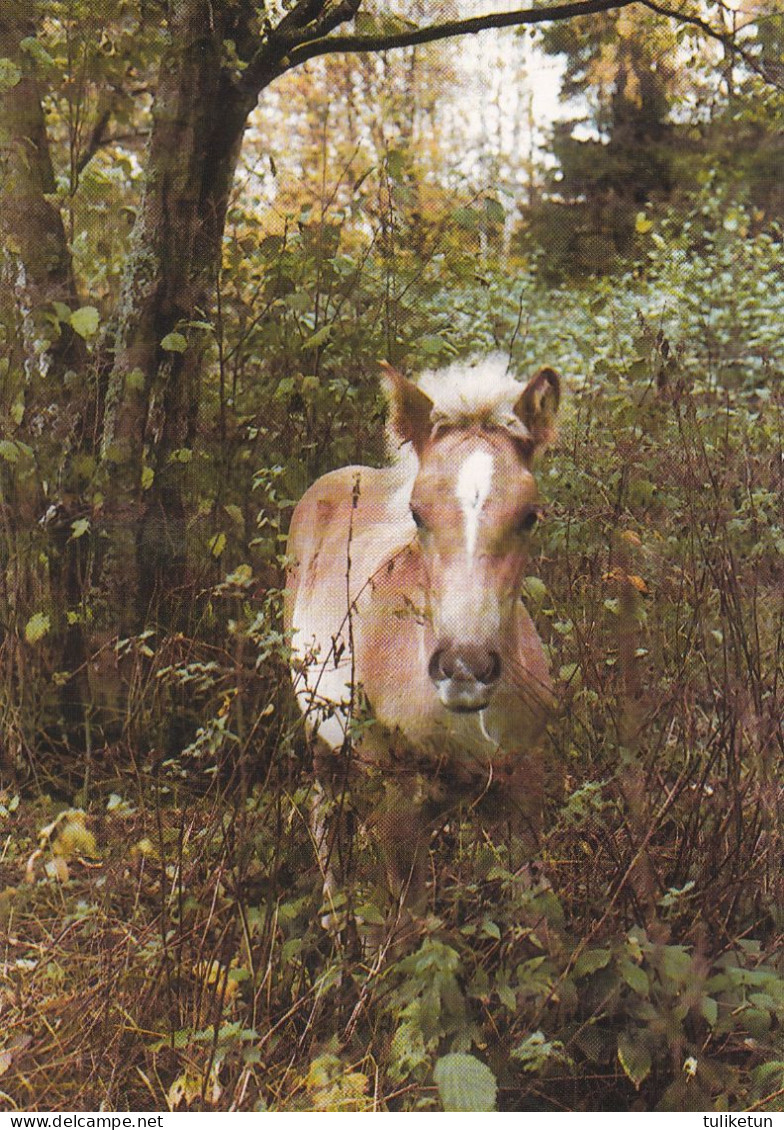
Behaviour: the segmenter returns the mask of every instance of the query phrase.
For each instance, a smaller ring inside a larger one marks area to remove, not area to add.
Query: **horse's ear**
[[[524,425],[533,440],[535,449],[551,442],[555,435],[555,420],[560,400],[560,378],[557,372],[549,367],[542,367],[529,382],[514,406],[514,412]]]
[[[410,442],[419,454],[433,431],[431,415],[434,406],[432,400],[412,382],[405,378],[386,361],[381,361],[381,365],[383,381],[389,404],[389,427],[399,443]]]

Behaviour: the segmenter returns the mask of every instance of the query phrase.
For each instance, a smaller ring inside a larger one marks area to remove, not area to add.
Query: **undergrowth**
[[[521,873],[508,870],[505,846],[491,842],[472,813],[457,813],[431,842],[430,908],[402,944],[364,951],[349,937],[332,938],[319,926],[321,882],[308,826],[311,786],[306,745],[288,690],[287,645],[279,620],[282,540],[295,486],[286,461],[268,460],[254,482],[260,521],[244,559],[223,558],[220,579],[198,591],[191,633],[155,630],[102,643],[86,676],[97,686],[81,747],[50,721],[58,674],[47,669],[46,632],[30,620],[1,640],[7,773],[0,806],[0,1103],[5,1109],[376,1110],[784,1110],[784,889],[782,883],[782,406],[765,311],[739,300],[709,309],[699,295],[743,284],[752,258],[767,281],[772,244],[754,252],[717,223],[713,263],[724,264],[717,279],[693,261],[676,284],[664,281],[665,257],[651,244],[648,270],[561,297],[524,283],[502,296],[498,278],[475,283],[473,318],[451,279],[452,313],[434,282],[421,305],[434,330],[422,347],[406,345],[414,368],[499,343],[521,361],[560,364],[569,390],[559,441],[538,471],[547,511],[524,590],[557,678],[559,707],[547,735],[547,757],[565,783],[553,790],[538,859]],[[312,395],[342,398],[348,422],[337,447],[366,446],[379,421],[326,382]],[[309,393],[296,374],[280,393],[294,427],[316,427],[299,401]],[[358,886],[371,874],[372,846],[357,829],[353,859]],[[308,449],[311,462],[339,461],[347,452]],[[353,412],[367,415],[362,439]]]

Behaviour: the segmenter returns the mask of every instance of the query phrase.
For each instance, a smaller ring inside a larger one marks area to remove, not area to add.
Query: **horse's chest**
[[[383,701],[370,704],[381,734],[381,741],[389,747],[392,759],[399,761],[406,759],[426,765],[476,766],[485,767],[502,756],[501,744],[488,726],[488,712],[460,714],[444,710],[429,686],[416,687],[413,680],[397,694],[384,696]]]

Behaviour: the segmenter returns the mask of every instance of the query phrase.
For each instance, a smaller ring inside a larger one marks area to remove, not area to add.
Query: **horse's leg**
[[[542,760],[537,754],[528,754],[504,778],[498,805],[498,822],[503,822],[508,832],[509,866],[512,871],[518,871],[533,861],[539,855],[544,789],[544,776]]]
[[[348,867],[352,844],[352,814],[349,809],[346,774],[341,768],[342,759],[324,743],[317,738],[314,753],[314,781],[310,812],[310,830],[321,872],[324,912],[321,919],[322,926],[331,934],[336,934],[347,925],[349,911],[346,887]]]
[[[384,798],[372,817],[373,829],[380,848],[388,893],[398,909],[419,916],[425,912],[427,905],[428,846],[433,823],[433,815],[430,811],[430,806],[395,783],[387,783]]]

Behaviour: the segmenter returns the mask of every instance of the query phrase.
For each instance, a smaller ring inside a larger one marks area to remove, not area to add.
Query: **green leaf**
[[[560,666],[559,670],[559,679],[564,682],[569,683],[573,683],[577,686],[580,681],[580,667],[579,663],[571,663]]]
[[[767,1037],[772,1025],[772,1017],[770,1012],[766,1009],[754,1008],[746,1008],[740,1014],[740,1018],[743,1025],[751,1037],[755,1040],[761,1040]]]
[[[481,927],[481,935],[483,936],[492,938],[500,941],[501,937],[501,932],[499,926],[488,917],[484,917]]]
[[[464,1053],[452,1053],[439,1058],[434,1069],[434,1077],[443,1109],[447,1112],[467,1111],[474,1112],[490,1112],[495,1110],[497,1086],[494,1075],[488,1067],[474,1056]]]
[[[571,1061],[565,1053],[562,1042],[557,1040],[548,1041],[540,1029],[531,1033],[518,1045],[510,1053],[512,1058],[518,1061],[526,1072],[540,1072],[550,1060],[560,1061],[566,1063]]]
[[[173,332],[164,336],[160,343],[162,349],[171,352],[184,353],[187,348],[187,339],[181,333]]]
[[[226,576],[226,584],[232,585],[245,586],[249,585],[253,578],[253,572],[251,566],[246,563],[242,563],[231,573]]]
[[[401,1079],[405,1077],[422,1064],[426,1062],[427,1054],[423,1035],[419,1024],[411,1020],[407,1020],[400,1024],[396,1030],[392,1039],[390,1048],[391,1064],[391,1073],[393,1078]]]
[[[602,968],[606,967],[610,960],[610,949],[594,949],[584,951],[578,957],[574,969],[574,976],[579,977],[591,974]]]
[[[19,446],[13,441],[9,440],[2,440],[0,443],[0,458],[9,463],[17,463],[20,452]]]
[[[547,586],[538,576],[528,576],[524,579],[522,592],[524,599],[530,603],[533,607],[537,608],[542,605],[547,595]]]
[[[141,474],[141,484],[142,490],[146,491],[151,487],[155,477],[155,472],[150,466],[143,466]]]
[[[10,58],[0,58],[0,92],[8,90],[14,87],[21,81],[22,75],[20,68],[16,66]]]
[[[701,999],[700,1008],[702,1015],[711,1028],[715,1027],[718,1017],[718,1003],[714,998],[706,996]]]
[[[32,644],[37,642],[45,636],[50,631],[50,617],[41,611],[31,616],[26,625],[24,632],[27,642]]]
[[[51,67],[55,66],[54,60],[44,47],[42,43],[34,36],[29,36],[22,39],[19,47],[40,65],[47,67]]]
[[[354,20],[354,28],[357,35],[366,36],[378,34],[379,28],[377,17],[371,13],[365,12],[358,12]]]
[[[497,993],[502,1004],[511,1012],[516,1012],[517,1008],[517,999],[516,994],[510,986],[505,984],[497,985]]]
[[[505,220],[505,211],[502,204],[495,198],[489,197],[485,199],[485,209],[488,220],[494,223],[503,224]]]
[[[81,537],[89,531],[90,527],[90,521],[86,518],[80,518],[71,523],[71,539],[75,540]]]
[[[629,987],[637,994],[643,996],[647,996],[650,990],[650,985],[648,977],[646,973],[640,966],[629,960],[624,960],[620,965],[619,970],[622,978]]]
[[[305,350],[318,348],[327,343],[331,335],[332,329],[332,325],[325,325],[303,342],[302,348]]]
[[[391,149],[387,155],[387,171],[390,178],[395,181],[401,182],[404,176],[406,160],[404,151],[400,149]]]
[[[70,318],[70,324],[74,331],[84,339],[94,336],[98,329],[100,322],[100,318],[98,310],[93,306],[84,306],[71,313]]]
[[[661,973],[677,983],[685,985],[691,977],[693,966],[692,956],[681,946],[665,946],[661,952]]]
[[[479,224],[479,213],[476,209],[469,207],[463,207],[455,210],[452,215],[452,219],[457,226],[467,230],[476,230]]]
[[[651,1071],[652,1063],[650,1052],[638,1033],[623,1032],[618,1035],[618,1043],[617,1056],[623,1070],[637,1090]]]
[[[448,348],[446,341],[440,335],[423,335],[418,342],[418,346],[423,353],[430,355],[436,355]]]

